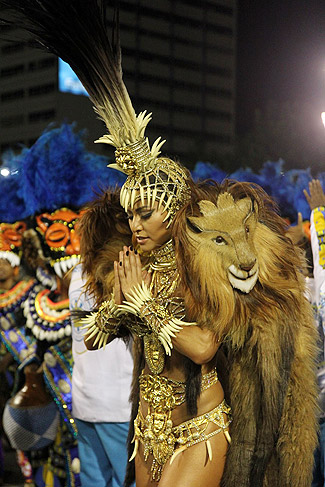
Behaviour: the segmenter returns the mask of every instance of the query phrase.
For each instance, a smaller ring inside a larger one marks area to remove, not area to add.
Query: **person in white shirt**
[[[127,438],[131,408],[129,401],[133,364],[130,346],[125,344],[122,339],[117,339],[107,348],[89,352],[84,345],[84,331],[79,327],[73,326],[72,339],[72,346],[74,362],[72,378],[72,412],[78,428],[78,444],[81,469],[81,481],[82,487],[119,487],[123,485],[127,461]],[[69,291],[70,309],[90,310],[95,306],[83,289],[82,267],[79,263],[72,273]]]

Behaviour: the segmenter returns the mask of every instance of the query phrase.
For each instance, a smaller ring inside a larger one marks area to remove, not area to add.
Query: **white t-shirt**
[[[84,343],[84,335],[85,331],[76,326],[72,326],[72,349],[74,361],[72,380],[72,413],[75,418],[90,422],[126,422],[130,420],[131,408],[129,400],[132,376],[133,364],[130,346],[126,345],[121,339],[115,339],[103,349],[88,351]],[[79,264],[72,273],[69,291],[70,309],[79,308],[86,310],[92,309],[93,303],[83,291],[82,268]]]

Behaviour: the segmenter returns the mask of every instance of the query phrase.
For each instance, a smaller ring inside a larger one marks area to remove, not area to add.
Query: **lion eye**
[[[223,237],[219,236],[214,239],[214,240],[217,245],[221,245],[226,243]]]
[[[249,234],[249,230],[250,231],[248,226],[245,226],[245,230],[247,234]]]

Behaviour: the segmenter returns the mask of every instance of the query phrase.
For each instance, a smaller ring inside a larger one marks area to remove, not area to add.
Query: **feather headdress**
[[[145,188],[147,200],[152,202],[158,197],[163,206],[167,205],[169,197],[175,197],[178,201],[171,212],[169,207],[169,219],[187,198],[187,187],[186,182],[188,175],[181,166],[168,159],[162,159],[162,168],[158,157],[163,142],[159,137],[151,147],[145,136],[145,129],[152,116],[145,111],[136,115],[122,78],[121,55],[118,24],[118,9],[104,0],[0,0],[0,7],[5,9],[3,22],[12,24],[30,33],[33,39],[43,48],[60,57],[70,65],[86,89],[99,117],[105,124],[109,132],[98,140],[116,147],[116,163],[112,166],[129,176],[124,189],[121,193],[121,203],[126,208],[133,205],[135,192],[139,193],[140,187]],[[106,17],[106,5],[113,7],[113,16],[110,40],[108,33],[108,23]],[[151,190],[142,177],[150,173],[159,183],[162,191],[150,182]],[[172,191],[168,186],[167,182],[171,182]]]
[[[57,126],[51,124],[43,132],[33,145],[29,148],[24,148],[19,156],[19,175],[20,193],[24,201],[26,210],[26,217],[45,211],[54,211],[59,208],[65,206],[72,208],[80,208],[94,199],[96,194],[104,184],[113,186],[117,183],[122,184],[124,178],[122,174],[106,169],[107,161],[105,157],[87,151],[84,143],[85,131],[77,131],[75,124],[64,124]],[[120,181],[113,176],[120,176]]]

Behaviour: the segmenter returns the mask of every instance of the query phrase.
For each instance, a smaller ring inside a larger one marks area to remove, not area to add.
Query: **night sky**
[[[311,124],[315,124],[314,130],[318,130],[321,125],[320,113],[325,110],[325,0],[238,0],[238,43],[237,118],[237,129],[239,134],[246,132],[252,125],[254,110],[263,107],[269,99],[278,102],[298,102],[302,105],[308,105],[307,112],[301,115]]]

